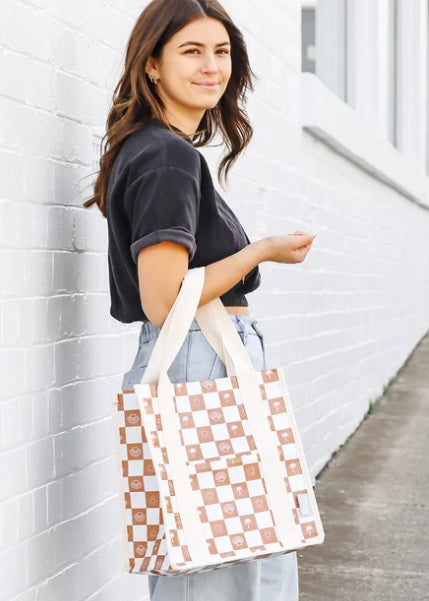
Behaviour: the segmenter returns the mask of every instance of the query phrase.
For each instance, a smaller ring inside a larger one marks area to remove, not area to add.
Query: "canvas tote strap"
[[[248,419],[250,430],[260,457],[261,466],[274,519],[277,526],[277,533],[279,541],[286,546],[293,547],[299,547],[302,534],[296,526],[292,511],[292,498],[287,492],[284,480],[284,467],[277,449],[278,442],[276,434],[271,430],[266,414],[260,391],[257,373],[252,364],[252,370],[244,372],[239,371],[236,375],[240,393]],[[196,318],[204,334],[208,337],[214,333],[212,328],[216,327],[216,332],[220,332],[224,342],[225,349],[234,355],[244,351],[247,355],[242,342],[221,301],[217,298],[199,308]]]
[[[150,383],[157,384],[160,379],[162,372],[167,372],[178,353],[188,333],[194,316],[197,320],[201,307],[198,307],[205,276],[205,266],[188,270],[182,281],[181,288],[159,333],[151,354],[149,362],[141,379],[141,383]],[[225,351],[218,336],[210,336],[209,343],[226,365]],[[235,375],[235,369],[229,360],[227,373]],[[251,369],[252,365],[246,353],[244,353],[247,368]],[[214,299],[214,302],[221,299]]]
[[[255,443],[260,454],[262,471],[266,484],[275,521],[278,527],[279,540],[286,546],[292,547],[300,540],[301,536],[294,522],[290,504],[291,500],[286,491],[282,466],[273,434],[270,428],[261,399],[257,374],[239,336],[219,298],[213,300],[197,309],[204,280],[204,268],[196,268],[188,271],[183,281],[181,290],[162,328],[141,383],[158,381],[158,396],[168,455],[174,463],[174,487],[186,533],[190,533],[189,548],[191,557],[208,556],[207,544],[201,530],[195,522],[195,510],[193,494],[185,468],[187,459],[184,448],[181,444],[178,430],[180,426],[174,406],[172,385],[166,373],[183,342],[194,316],[212,347],[230,357],[228,375],[231,375],[231,365],[235,370],[241,395]],[[135,385],[136,392],[139,385]]]
[[[174,387],[167,376],[167,370],[179,350],[188,331],[198,304],[204,280],[204,272],[199,272],[199,277],[192,280],[183,281],[179,294],[162,327],[152,352],[150,360],[140,384],[133,385],[138,398],[143,423],[148,428],[147,419],[143,404],[143,383],[157,383],[157,394],[164,442],[167,453],[171,476],[173,481],[174,493],[185,535],[185,541],[192,561],[201,562],[207,564],[214,563],[214,557],[210,554],[196,505],[187,467],[188,458],[180,439],[180,430],[181,426],[174,403]],[[178,320],[179,315],[174,311],[183,307],[184,299],[186,303],[186,317],[182,315],[182,320]],[[166,530],[166,545],[172,557],[170,534]],[[147,441],[153,453],[153,443],[149,435]],[[172,330],[176,332],[176,337],[171,335]],[[160,500],[164,507],[164,498]],[[154,465],[156,472],[159,466]],[[165,367],[167,359],[168,368]],[[161,373],[158,378],[159,369]]]

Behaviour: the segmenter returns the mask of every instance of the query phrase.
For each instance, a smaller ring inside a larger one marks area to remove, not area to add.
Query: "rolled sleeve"
[[[151,245],[164,241],[172,241],[183,245],[189,251],[189,262],[194,257],[197,247],[196,242],[201,196],[199,181],[195,176],[182,168],[174,167],[160,167],[140,176],[129,188],[125,196],[125,205],[130,220],[131,230],[130,252],[134,262],[137,263],[137,257],[140,250]]]
[[[137,263],[137,256],[140,250],[151,245],[164,241],[173,241],[181,244],[187,248],[189,252],[189,261],[193,260],[196,250],[196,244],[195,237],[187,231],[172,227],[152,232],[146,235],[132,243],[130,246],[132,257],[135,263]]]

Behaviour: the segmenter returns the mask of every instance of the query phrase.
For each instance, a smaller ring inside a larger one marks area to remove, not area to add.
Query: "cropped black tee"
[[[172,132],[159,119],[151,119],[148,123],[128,137],[122,145],[115,160],[109,181],[106,198],[106,213],[108,225],[108,260],[111,303],[110,314],[121,323],[147,320],[141,305],[138,282],[137,257],[139,251],[147,246],[167,240],[178,242],[189,250],[189,268],[204,266],[230,255],[245,247],[250,241],[236,216],[214,187],[206,160],[189,139],[184,139]],[[245,294],[255,290],[261,283],[260,268],[256,266],[247,276],[219,298],[225,306],[249,306]]]

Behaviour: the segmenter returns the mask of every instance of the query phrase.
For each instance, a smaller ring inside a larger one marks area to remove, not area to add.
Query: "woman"
[[[108,121],[108,149],[102,157],[93,196],[84,206],[96,203],[108,221],[109,245],[108,257],[112,317],[124,323],[142,321],[138,349],[131,369],[124,376],[121,389],[129,389],[141,379],[160,329],[179,291],[183,277],[189,268],[205,265],[205,281],[199,305],[220,297],[256,368],[266,368],[264,340],[256,321],[250,314],[245,294],[260,286],[259,264],[264,261],[298,263],[304,260],[316,235],[297,231],[285,236],[273,236],[251,243],[238,219],[215,189],[206,161],[196,147],[204,145],[219,131],[230,150],[219,165],[218,178],[226,176],[232,164],[251,139],[253,130],[241,105],[248,87],[253,90],[249,63],[243,36],[217,0],[153,0],[140,15],[131,34],[127,49],[125,70],[117,87]],[[296,601],[298,597],[297,553],[282,555],[196,574],[170,577],[149,575],[150,599],[156,601]],[[218,378],[226,375],[225,366],[208,343],[194,318],[184,343],[168,372],[172,382]]]

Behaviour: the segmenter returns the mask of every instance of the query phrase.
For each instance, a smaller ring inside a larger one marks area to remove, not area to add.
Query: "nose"
[[[205,72],[217,72],[219,69],[215,54],[209,53],[206,56],[202,70]]]

